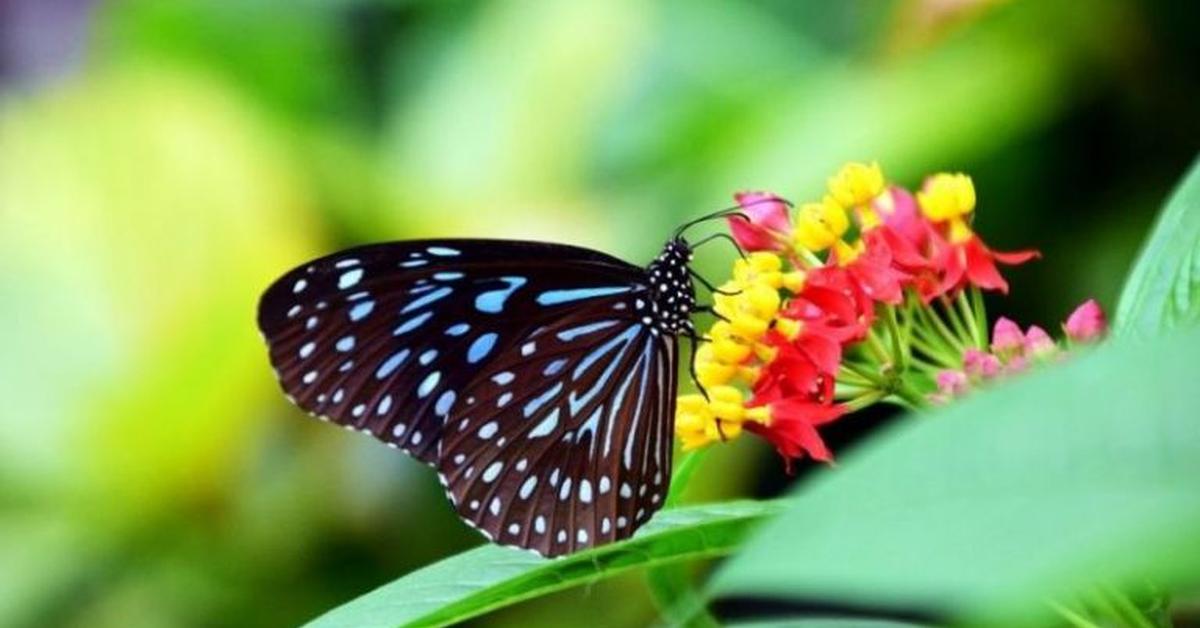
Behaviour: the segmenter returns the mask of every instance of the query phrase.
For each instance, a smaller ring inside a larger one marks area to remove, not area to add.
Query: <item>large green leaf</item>
[[[805,487],[788,511],[765,526],[715,575],[711,591],[723,598],[759,598],[915,614],[1010,625],[1035,620],[1049,609],[1047,603],[1100,583],[1122,585],[1146,576],[1165,586],[1200,583],[1200,396],[1194,387],[1200,378],[1200,333],[1189,329],[1149,343],[1115,342],[983,392],[929,415],[910,417],[899,429],[840,461],[840,469]]]
[[[1118,332],[1139,336],[1156,334],[1163,330],[1200,322],[1200,161],[1197,161],[1174,193],[1161,215],[1124,288],[1118,308],[1115,327]]]
[[[543,559],[528,552],[492,545],[483,546],[444,560],[383,586],[320,617],[309,625],[322,628],[345,627],[360,628],[452,624],[519,601],[606,578],[636,568],[663,565],[681,561],[727,554],[742,541],[751,525],[783,508],[780,502],[744,501],[673,509],[661,513],[633,539],[554,560]]]

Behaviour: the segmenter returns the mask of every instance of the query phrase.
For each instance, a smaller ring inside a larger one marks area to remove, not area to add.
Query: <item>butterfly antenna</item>
[[[697,249],[704,244],[717,239],[725,240],[731,243],[737,251],[739,255],[742,259],[746,259],[746,253],[733,237],[729,233],[719,232],[703,238],[690,247],[694,250]]]
[[[778,197],[770,196],[746,203],[743,203],[714,212],[689,221],[680,226],[674,233],[675,238],[681,237],[685,231],[698,224],[711,220],[729,217],[738,217],[749,222],[751,218],[743,212],[745,208],[768,202],[782,202],[789,207],[794,206],[790,201]]]

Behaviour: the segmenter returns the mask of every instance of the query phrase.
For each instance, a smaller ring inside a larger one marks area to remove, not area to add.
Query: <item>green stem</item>
[[[983,297],[982,290],[976,286],[972,286],[971,291],[971,298],[973,310],[976,317],[976,321],[978,326],[985,331],[985,336],[988,329],[988,322],[985,303]]]
[[[902,341],[900,326],[897,319],[896,308],[889,305],[885,307],[885,320],[891,342],[892,356],[898,371],[902,372],[907,369],[908,365],[909,352],[907,348],[908,344]]]
[[[938,314],[935,308],[931,304],[928,306],[920,305],[915,310],[925,323],[936,332],[953,354],[960,355],[965,349],[960,340],[949,328]]]
[[[887,382],[883,377],[870,369],[858,364],[845,360],[841,363],[841,371],[850,373],[866,380],[878,388],[886,386]]]
[[[866,379],[861,376],[847,370],[842,369],[837,376],[836,383],[861,388],[875,388],[877,383]]]
[[[873,390],[852,399],[844,403],[847,413],[851,413],[870,406],[886,397],[887,393],[881,390]]]
[[[930,372],[935,373],[948,368],[946,365],[933,362],[916,355],[912,355],[910,358],[910,366]],[[949,368],[953,368],[957,365],[953,365]]]
[[[960,347],[964,349],[975,345],[974,339],[959,316],[957,311],[949,298],[943,295],[939,300],[942,307],[941,311],[945,314],[945,318],[949,321],[951,327]]]
[[[902,399],[908,404],[919,409],[927,408],[931,405],[928,399],[908,382],[901,378],[892,393]]]
[[[873,328],[868,330],[867,339],[867,346],[872,355],[881,366],[891,364],[891,358],[885,345],[884,345],[877,332]]]
[[[910,343],[928,357],[938,362],[942,368],[958,368],[959,364],[959,360],[956,354],[952,353],[944,347],[935,347],[930,340],[924,339],[922,334],[918,334],[914,328],[914,332],[910,338]],[[913,355],[912,360],[918,360],[918,357]]]
[[[976,348],[984,351],[987,347],[985,330],[979,324],[978,318],[974,313],[965,290],[959,292],[956,301],[963,319],[971,334]]]

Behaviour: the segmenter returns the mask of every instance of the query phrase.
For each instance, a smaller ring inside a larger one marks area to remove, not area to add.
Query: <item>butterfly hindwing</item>
[[[590,300],[571,312],[555,319],[497,357],[464,389],[465,401],[449,415],[441,443],[439,472],[460,516],[498,542],[530,549],[551,557],[627,537],[662,505],[669,485],[674,397],[676,390],[676,339],[645,323],[648,295],[641,289],[629,293]]]
[[[510,353],[537,329],[564,318],[589,300],[639,291],[643,270],[601,253],[571,246],[526,242],[481,240],[434,240],[384,243],[350,249],[297,267],[275,282],[262,297],[257,318],[282,388],[299,407],[352,429],[362,430],[431,464],[435,464],[444,419],[462,399],[463,388],[500,355]]]

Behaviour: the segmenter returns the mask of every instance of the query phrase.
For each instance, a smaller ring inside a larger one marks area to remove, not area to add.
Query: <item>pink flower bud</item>
[[[971,377],[983,379],[990,379],[998,375],[1001,370],[1001,362],[996,356],[976,349],[967,349],[963,355],[964,371]]]
[[[728,218],[731,233],[736,242],[747,251],[780,251],[786,249],[791,227],[787,204],[776,195],[766,192],[743,192],[734,195],[743,215],[735,215]]]
[[[993,330],[991,347],[993,352],[999,354],[1020,354],[1025,344],[1025,337],[1017,324],[1006,317],[1000,317],[996,322]]]
[[[969,382],[967,376],[964,372],[955,370],[942,370],[937,373],[936,380],[940,395],[952,397],[960,395],[966,392],[969,387]]]
[[[1057,346],[1055,342],[1046,331],[1036,325],[1031,325],[1025,333],[1025,352],[1029,355],[1040,358],[1045,357],[1053,353],[1057,350]]]
[[[1074,310],[1067,319],[1064,328],[1071,341],[1083,343],[1095,341],[1103,336],[1107,328],[1106,316],[1097,302],[1093,299],[1089,299]]]
[[[1028,359],[1023,356],[1017,355],[1008,360],[1005,364],[1003,370],[1005,374],[1015,374],[1025,371],[1029,365]]]
[[[928,223],[920,213],[915,198],[906,190],[896,186],[892,186],[876,199],[873,206],[885,224],[915,246],[920,247],[924,245],[928,237]]]

